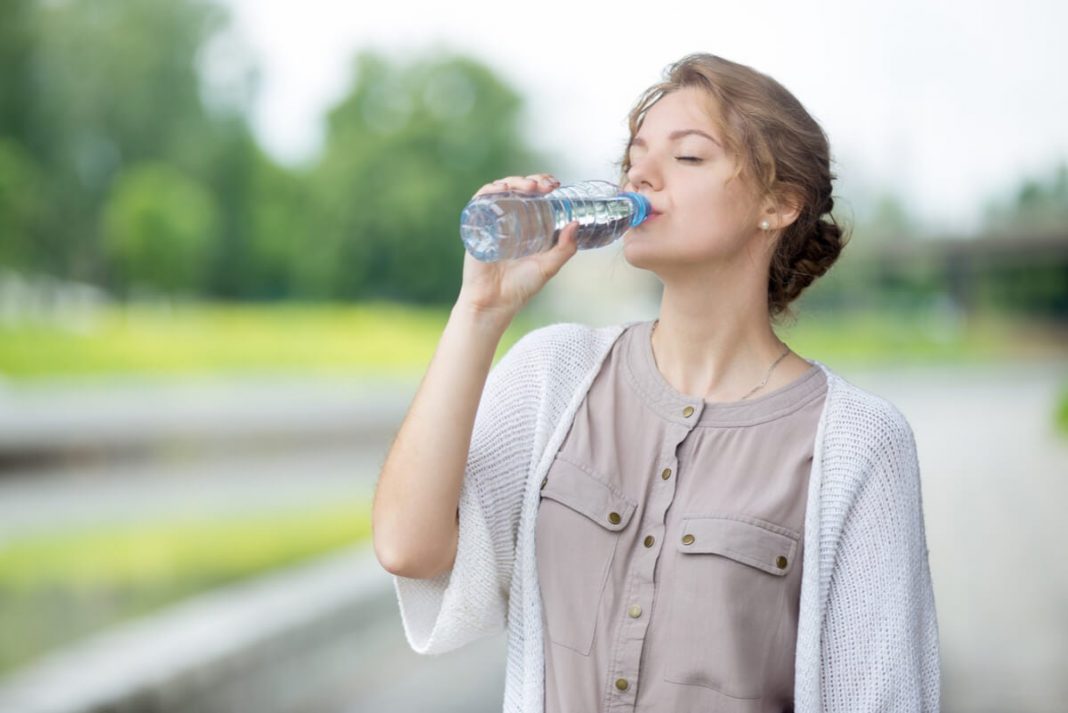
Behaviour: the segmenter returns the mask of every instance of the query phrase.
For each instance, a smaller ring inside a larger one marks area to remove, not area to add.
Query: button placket
[[[609,710],[624,710],[626,703],[632,703],[631,696],[640,676],[641,654],[648,631],[649,618],[646,614],[646,607],[651,606],[656,594],[656,583],[654,577],[657,562],[663,549],[663,535],[666,525],[666,514],[675,498],[678,466],[677,450],[692,430],[690,426],[683,426],[673,434],[669,433],[670,449],[662,453],[661,467],[657,470],[655,483],[665,486],[663,492],[653,487],[649,505],[642,520],[651,524],[650,530],[643,539],[643,544],[650,556],[636,559],[640,564],[636,569],[631,586],[637,596],[628,596],[630,602],[620,628],[620,654],[613,662],[610,693],[620,707],[609,706]]]
[[[653,479],[648,503],[639,524],[649,529],[641,541],[649,556],[635,558],[635,569],[630,578],[624,601],[628,603],[618,630],[617,640],[613,649],[617,653],[611,662],[606,708],[610,711],[631,711],[633,707],[641,673],[641,655],[648,632],[649,618],[647,613],[656,595],[655,573],[660,555],[663,550],[666,525],[666,515],[675,498],[678,478],[678,449],[688,436],[696,419],[689,424],[677,424],[665,433],[666,438],[658,466],[652,475]],[[656,485],[665,486],[661,491]],[[690,407],[692,413],[697,410]]]
[[[631,690],[640,676],[641,653],[648,630],[648,617],[642,616],[643,605],[649,605],[652,600],[652,583],[639,576],[630,580],[623,596],[632,603],[625,612],[624,619],[620,626],[614,650],[620,652],[612,659],[611,666],[613,684],[608,690],[607,710],[631,710],[635,692]],[[636,568],[639,573],[655,560],[648,559],[643,563],[639,557]]]
[[[628,639],[621,636],[624,647],[617,650],[622,652],[613,663],[607,710],[611,713],[633,710],[641,674],[641,654],[648,633],[649,617],[643,606],[651,607],[656,596],[657,582],[653,579],[666,534],[666,516],[678,493],[678,451],[689,435],[697,418],[688,424],[676,426],[667,433],[670,448],[661,453],[661,465],[654,475],[654,486],[650,488],[652,508],[647,508],[642,521],[650,522],[650,529],[643,539],[643,546],[651,552],[649,557],[635,559],[642,564],[639,571],[648,575],[644,583],[638,578],[637,589],[641,590],[643,596],[631,598],[620,632],[631,631],[636,633]],[[686,406],[690,416],[697,411],[691,406]],[[657,489],[655,485],[665,486],[663,490]]]

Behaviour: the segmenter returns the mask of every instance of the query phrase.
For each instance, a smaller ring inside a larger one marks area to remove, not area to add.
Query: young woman
[[[504,710],[534,713],[584,711],[938,711],[940,694],[938,627],[928,561],[917,454],[911,426],[893,404],[850,383],[818,361],[802,358],[777,338],[773,326],[802,291],[834,264],[845,242],[834,219],[828,143],[823,131],[791,94],[766,74],[712,55],[694,53],[669,66],[664,81],[646,90],[632,111],[620,186],[647,196],[657,215],[624,235],[623,253],[629,264],[654,272],[664,285],[658,319],[599,328],[559,323],[527,333],[491,371],[492,356],[509,321],[576,251],[572,223],[552,250],[513,261],[482,263],[465,254],[463,286],[430,367],[383,466],[374,508],[374,544],[382,565],[394,575],[406,636],[417,653],[442,653],[507,628],[508,656]],[[551,190],[556,182],[546,175],[502,179],[479,190]]]

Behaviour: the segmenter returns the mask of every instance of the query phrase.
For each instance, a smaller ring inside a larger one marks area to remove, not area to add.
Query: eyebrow
[[[684,129],[671,132],[668,138],[673,141],[691,134],[696,135],[703,136],[722,148],[720,142],[710,135],[698,129]],[[631,140],[631,146],[640,146],[645,147],[646,143],[643,139],[636,137]]]

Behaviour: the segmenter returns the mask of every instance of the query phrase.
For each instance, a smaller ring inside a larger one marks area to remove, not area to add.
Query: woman
[[[833,219],[828,145],[823,131],[789,92],[768,76],[715,56],[695,53],[670,66],[665,80],[646,91],[632,111],[621,185],[648,197],[657,215],[624,236],[624,256],[634,266],[654,272],[664,284],[658,319],[596,329],[576,324],[555,324],[524,335],[490,372],[491,359],[509,321],[576,251],[572,223],[549,252],[487,265],[465,255],[463,286],[433,360],[385,462],[376,495],[373,524],[376,553],[395,580],[406,636],[417,653],[442,653],[508,628],[505,711],[938,711],[940,698],[938,631],[927,553],[917,457],[912,430],[897,407],[788,349],[771,328],[801,291],[836,261],[844,242]],[[510,177],[480,189],[552,190],[551,176]]]

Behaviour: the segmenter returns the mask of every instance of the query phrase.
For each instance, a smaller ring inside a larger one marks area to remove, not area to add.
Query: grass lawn
[[[1055,415],[1055,421],[1058,432],[1068,438],[1068,384],[1062,390],[1058,398],[1058,402]]]
[[[164,376],[268,372],[282,372],[417,376],[425,371],[448,317],[448,308],[414,308],[384,303],[349,305],[190,305],[166,310],[145,306],[107,308],[86,324],[64,327],[54,324],[0,325],[0,375],[10,379],[85,378],[115,375]],[[959,361],[1012,358],[1043,341],[1043,329],[1019,321],[991,316],[977,319],[966,326],[930,315],[910,315],[890,311],[846,315],[802,314],[796,325],[777,329],[780,335],[798,354],[832,363],[858,362],[891,364],[922,361]],[[550,321],[524,310],[508,329],[497,351],[498,358],[523,334]]]
[[[0,646],[0,673],[29,661],[46,651],[126,619],[148,613],[195,593],[252,576],[370,538],[371,502],[356,500],[289,512],[210,518],[160,520],[31,535],[0,544]]]
[[[174,375],[246,373],[260,371],[355,372],[403,374],[425,367],[448,318],[448,309],[419,309],[389,305],[317,306],[287,305],[270,306],[209,304],[164,309],[145,305],[104,309],[88,324],[65,328],[51,323],[0,328],[0,372],[10,378],[89,377],[100,375]],[[516,339],[514,327],[506,337]]]

